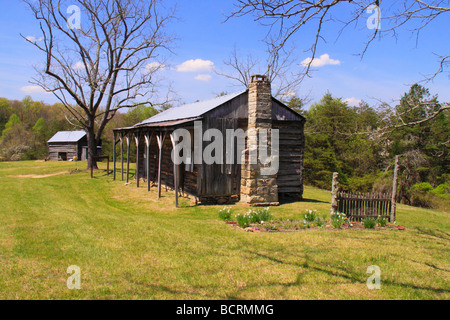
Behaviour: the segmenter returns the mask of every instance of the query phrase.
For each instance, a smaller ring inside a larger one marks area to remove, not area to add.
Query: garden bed
[[[326,221],[316,210],[306,210],[302,216],[301,220],[277,219],[271,214],[269,208],[253,209],[244,214],[242,213],[234,215],[235,221],[232,218],[232,211],[230,207],[223,207],[218,214],[219,218],[232,226],[248,232],[292,232],[310,230],[326,230],[330,231],[345,230],[360,230],[365,229],[377,231],[378,230],[405,230],[403,226],[388,223],[386,218],[381,217],[373,218],[368,217],[359,222],[353,222],[348,219],[345,214],[338,212],[332,215],[330,221]]]
[[[404,226],[392,224],[387,224],[383,227],[379,226],[375,226],[374,228],[366,228],[359,222],[355,222],[351,225],[345,224],[340,228],[335,228],[328,224],[319,227],[310,224],[306,224],[301,221],[291,221],[287,220],[285,221],[279,221],[270,223],[256,224],[251,224],[247,227],[243,228],[238,226],[237,222],[233,221],[224,221],[229,225],[238,229],[248,232],[298,232],[312,230],[337,231],[344,230],[369,230],[373,231],[388,230],[405,230]]]

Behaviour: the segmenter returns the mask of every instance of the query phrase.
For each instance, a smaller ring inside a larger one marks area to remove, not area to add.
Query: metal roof
[[[56,142],[77,142],[81,139],[86,135],[86,131],[58,131],[53,137],[48,140],[49,143]]]
[[[170,121],[193,118],[199,117],[209,111],[227,102],[247,91],[239,92],[222,96],[211,99],[183,105],[177,107],[173,107],[155,115],[154,116],[135,125],[135,127],[143,125],[156,123]]]

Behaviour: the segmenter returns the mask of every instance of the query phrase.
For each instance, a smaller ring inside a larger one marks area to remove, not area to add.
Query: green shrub
[[[272,213],[271,215],[270,211],[268,207],[266,208],[261,208],[250,210],[247,213],[250,223],[261,223],[267,221],[271,221],[273,218]]]
[[[232,211],[230,207],[224,207],[220,209],[218,213],[219,219],[224,221],[229,220],[231,219]]]
[[[376,220],[376,225],[377,223],[380,227],[384,227],[387,223],[387,219],[380,216],[378,216]]]
[[[273,220],[273,217],[268,207],[266,208],[260,208],[251,210],[251,208],[247,213],[243,214],[240,214],[236,215],[236,221],[239,226],[243,228],[249,227],[248,226],[252,223],[256,223],[260,224],[265,222],[269,222]]]
[[[317,216],[314,221],[314,224],[318,226],[316,227],[320,227],[324,226],[325,222],[323,218],[319,216]]]
[[[343,213],[337,212],[336,214],[332,214],[331,217],[331,225],[335,228],[341,228],[344,223],[347,222],[347,218],[345,214]]]
[[[424,194],[425,194],[433,190],[433,187],[427,182],[421,182],[423,183],[418,183],[413,185],[411,188],[411,192],[418,192]]]
[[[318,216],[318,212],[315,210],[309,210],[307,209],[305,214],[304,217],[307,222],[314,222]]]
[[[367,218],[362,219],[362,223],[365,228],[370,229],[374,228],[376,224],[376,220],[375,219],[370,217],[365,217]]]
[[[348,189],[351,190],[361,192],[368,192],[372,191],[373,186],[378,177],[374,174],[367,174],[366,176],[360,177],[354,176],[356,177],[350,177],[348,180]]]
[[[434,207],[433,200],[433,195],[428,193],[423,193],[418,191],[415,191],[411,192],[410,204],[413,206],[426,208],[430,208]]]
[[[440,196],[445,195],[450,195],[450,185],[446,183],[445,183],[437,186],[434,190],[430,191],[432,194]]]
[[[270,210],[267,206],[266,208],[259,208],[255,210],[253,210],[254,215],[255,215],[257,220],[256,223],[260,223],[265,221],[269,221],[273,220],[273,217],[271,213],[270,214]]]
[[[247,212],[246,214],[240,214],[236,215],[236,221],[239,227],[244,228],[245,228],[249,227],[250,221],[250,216]]]
[[[248,213],[249,218],[249,222],[252,223],[259,223],[261,222],[258,212],[254,211],[255,210],[250,210]]]

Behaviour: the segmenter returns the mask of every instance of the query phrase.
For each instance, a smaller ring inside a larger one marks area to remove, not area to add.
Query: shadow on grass
[[[328,204],[331,202],[324,201],[313,199],[307,199],[303,198],[302,200],[297,200],[291,199],[293,200],[286,199],[287,202],[285,202],[284,198],[283,200],[279,202],[283,204],[286,203],[302,202],[313,203],[323,203]]]
[[[428,229],[417,227],[416,228],[416,229],[420,234],[436,238],[447,241],[450,241],[450,234],[447,233],[443,231],[439,231]]]
[[[329,268],[323,267],[323,263],[319,263],[306,254],[300,258],[305,262],[298,262],[286,261],[277,257],[277,258],[257,252],[249,251],[245,251],[248,253],[254,255],[259,258],[268,260],[275,263],[293,266],[305,271],[316,271],[332,277],[337,277],[355,284],[361,284],[365,286],[368,276],[365,272],[359,276],[360,272],[349,266],[347,267],[328,265]],[[429,291],[440,294],[441,293],[449,293],[450,289],[446,288],[438,288],[430,286],[422,286],[411,283],[394,282],[388,279],[382,279],[381,283],[382,285],[395,286],[407,289],[412,289],[420,291]],[[251,285],[237,291],[232,294],[227,296],[228,299],[239,299],[239,293],[249,288],[254,288],[264,286],[268,287],[273,286],[293,287],[301,284],[301,280],[303,275],[300,271],[296,277],[295,281],[287,282],[271,282],[264,285],[260,284]]]

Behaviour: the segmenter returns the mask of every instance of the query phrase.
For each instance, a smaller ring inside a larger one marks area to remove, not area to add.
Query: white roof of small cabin
[[[192,118],[198,117],[215,108],[229,101],[245,92],[247,90],[235,93],[217,97],[216,98],[183,105],[177,107],[173,107],[155,115],[154,116],[135,125],[136,126],[154,123],[170,121]]]
[[[56,142],[77,142],[81,139],[86,135],[86,131],[58,131],[53,137],[48,140],[49,143]]]

